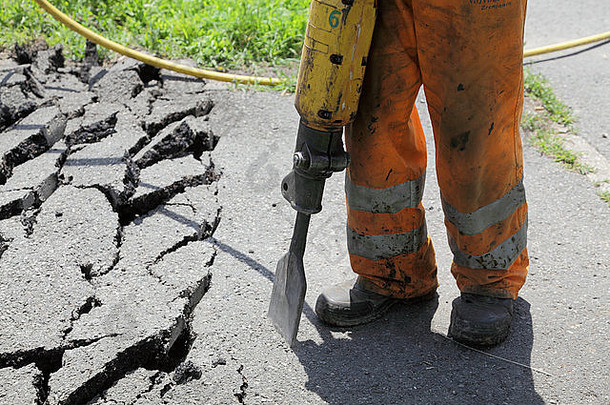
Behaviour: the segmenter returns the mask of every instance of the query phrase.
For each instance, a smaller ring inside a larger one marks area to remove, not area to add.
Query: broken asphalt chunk
[[[45,355],[62,350],[67,346],[64,336],[72,328],[73,314],[76,309],[81,308],[95,295],[94,286],[82,276],[81,267],[86,266],[100,273],[113,264],[116,254],[115,237],[119,219],[104,195],[96,189],[79,189],[69,186],[62,186],[42,205],[34,232],[28,237],[13,240],[2,256],[0,263],[0,302],[4,303],[0,316],[0,367],[26,363]]]
[[[150,386],[155,385],[150,379],[154,375],[147,373],[130,373],[140,367],[161,369],[174,362],[175,345],[185,344],[181,341],[190,334],[188,320],[193,310],[209,286],[210,269],[215,253],[213,248],[206,242],[197,242],[169,254],[148,270],[143,266],[123,266],[128,263],[119,263],[116,269],[97,280],[96,298],[101,304],[74,322],[74,327],[67,336],[68,341],[93,341],[92,344],[65,351],[62,368],[52,375],[49,383],[50,389],[49,404],[79,404],[91,399],[103,389],[109,388],[115,381],[119,380],[109,392],[113,395],[121,395],[120,387],[129,382],[135,386],[142,386],[140,378],[148,380]],[[196,370],[184,370],[184,381],[196,378]],[[105,403],[98,397],[95,403]]]
[[[198,117],[206,115],[210,112],[213,106],[212,100],[206,95],[202,95],[196,96],[184,94],[176,98],[169,98],[162,96],[156,99],[152,105],[151,114],[143,118],[143,128],[149,135],[154,136],[162,129],[171,123],[179,121],[190,115]]]
[[[114,128],[117,121],[117,115],[122,108],[120,105],[108,103],[95,103],[86,106],[83,116],[67,121],[65,142],[70,146],[77,144],[94,143],[116,132]]]
[[[162,87],[166,94],[170,95],[180,96],[178,95],[189,94],[194,95],[202,93],[205,91],[206,83],[203,79],[196,78],[191,76],[166,70],[161,70],[160,79]],[[182,62],[188,65],[188,62]]]
[[[2,156],[0,163],[0,184],[4,184],[11,174],[14,167],[23,163],[43,153],[49,149],[63,136],[66,125],[66,118],[61,112],[58,107],[52,105],[47,107],[40,108],[22,120],[13,125],[7,130],[3,132],[0,138],[0,156]]]
[[[96,73],[96,69],[91,69],[91,77],[90,82],[93,82],[89,89],[98,95],[101,102],[114,103],[124,103],[128,100],[137,96],[143,90],[143,83],[137,71],[139,62],[128,58],[122,58],[119,62],[106,71],[102,70]]]
[[[34,206],[38,206],[50,196],[54,192],[58,185],[58,175],[61,165],[64,161],[67,148],[63,141],[59,141],[50,149],[37,157],[22,164],[14,169],[11,177],[7,180],[6,184],[0,186],[0,219],[20,214],[22,211]]]
[[[36,405],[40,403],[39,388],[42,384],[43,377],[41,372],[32,364],[18,369],[10,368],[0,369],[0,403],[9,405],[13,404],[26,405]]]
[[[105,405],[128,404],[134,404],[134,398],[139,398],[137,405],[152,404],[161,400],[159,391],[170,381],[166,373],[142,368],[137,369],[129,372],[122,378],[117,381],[109,388],[89,402],[88,405]]]
[[[176,157],[191,153],[196,157],[200,156],[205,151],[210,151],[214,149],[218,141],[218,137],[213,134],[206,117],[198,117],[188,116],[180,121],[169,125],[158,133],[149,144],[144,147],[139,153],[134,156],[134,160],[141,169],[152,165],[163,159]]]
[[[128,268],[142,266],[149,266],[169,252],[174,251],[190,242],[207,238],[212,234],[218,224],[220,208],[215,194],[217,189],[214,185],[202,185],[186,189],[183,193],[177,195],[144,215],[137,217],[130,223],[123,228],[123,241],[120,254],[121,258],[119,265]],[[154,238],[146,237],[155,234]]]
[[[116,116],[116,123],[113,127],[113,134],[95,143],[87,145],[69,156],[64,165],[61,174],[64,181],[78,187],[96,187],[101,189],[105,192],[115,208],[125,203],[135,190],[137,179],[137,173],[126,175],[137,169],[128,156],[128,150],[143,142],[148,136],[137,124],[136,116],[124,110]]]
[[[64,66],[65,59],[63,53],[63,47],[60,43],[51,48],[44,50],[38,51],[36,56],[33,61],[33,66],[43,74],[38,76],[44,76],[57,71],[57,69]]]
[[[143,214],[166,202],[176,195],[183,192],[188,188],[211,183],[217,179],[213,166],[208,158],[205,163],[190,156],[180,158],[164,160],[154,165],[140,170],[138,185],[133,196],[123,210],[128,210],[132,216]]]

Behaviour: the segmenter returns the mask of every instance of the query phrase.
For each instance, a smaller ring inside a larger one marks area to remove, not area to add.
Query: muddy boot
[[[381,295],[367,290],[365,281],[358,277],[355,282],[351,280],[332,286],[324,290],[319,296],[316,303],[315,310],[318,317],[326,324],[331,326],[348,327],[367,323],[379,318],[389,310],[391,306],[398,302],[417,302],[431,299],[435,296],[436,292],[434,291],[423,296],[411,299],[399,299],[388,296]]]
[[[471,346],[486,347],[497,345],[506,339],[511,327],[513,312],[513,300],[509,298],[499,298],[476,295],[462,292],[461,297],[456,298],[453,302],[453,306],[448,335],[457,341]]]

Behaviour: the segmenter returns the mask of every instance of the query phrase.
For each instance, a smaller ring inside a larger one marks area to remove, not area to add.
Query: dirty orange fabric
[[[456,226],[449,221],[445,221],[447,232],[453,237],[461,251],[467,252],[471,254],[478,255],[483,254],[490,251],[516,233],[522,226],[526,219],[527,213],[527,204],[523,204],[511,215],[507,218],[487,228],[482,232],[472,235],[468,235],[460,233]]]
[[[372,213],[364,211],[354,210],[348,210],[348,222],[353,230],[359,233],[373,235],[394,234],[418,228],[423,225],[425,211],[421,202],[417,208],[406,208],[394,214],[380,213]]]
[[[452,263],[451,271],[457,282],[458,288],[464,292],[501,298],[507,298],[511,297],[515,299],[526,278],[529,265],[528,253],[526,247],[521,253],[514,263],[511,265],[507,271],[477,271]]]
[[[381,293],[406,298],[425,294],[437,286],[434,252],[430,240],[419,235],[425,230],[424,208],[419,201],[398,200],[386,211],[377,209],[378,204],[366,204],[369,193],[373,201],[382,189],[417,190],[418,182],[426,170],[426,146],[423,131],[414,105],[419,89],[423,85],[434,130],[436,169],[443,200],[456,218],[445,221],[455,260],[451,269],[461,291],[501,297],[516,297],[525,280],[529,263],[525,241],[527,206],[524,200],[516,203],[519,190],[511,192],[523,179],[523,161],[519,126],[523,96],[523,34],[526,0],[378,0],[378,15],[357,116],[346,132],[346,145],[351,157],[347,178],[358,190],[348,194],[348,233],[351,264],[354,271],[372,281]],[[396,243],[412,243],[411,249],[398,249]]]
[[[422,248],[415,253],[393,257],[392,259],[372,260],[354,255],[350,256],[352,267],[363,270],[358,274],[370,281],[366,288],[382,295],[391,295],[397,297],[417,297],[435,290],[439,286],[436,280],[437,272],[434,249],[429,238]]]

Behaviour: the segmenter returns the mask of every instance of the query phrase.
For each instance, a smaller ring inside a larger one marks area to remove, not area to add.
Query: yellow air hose
[[[524,53],[524,57],[534,56],[554,52],[571,48],[584,45],[591,43],[610,39],[610,31],[607,32],[579,39],[548,46],[538,48],[525,51]]]
[[[83,26],[60,11],[46,0],[35,0],[35,2],[45,10],[54,18],[75,32],[103,47],[153,66],[174,71],[196,77],[219,81],[230,82],[245,84],[254,84],[274,86],[287,82],[278,78],[250,76],[231,74],[195,68],[175,63],[140,52],[107,39]],[[525,51],[523,57],[528,57],[567,49],[591,43],[610,39],[610,31],[600,34],[587,37],[580,39]]]

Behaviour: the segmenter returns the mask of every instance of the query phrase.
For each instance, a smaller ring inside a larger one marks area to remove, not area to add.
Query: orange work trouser
[[[453,253],[452,272],[461,291],[490,296],[515,298],[525,280],[529,263],[526,246],[527,207],[523,185],[522,147],[519,132],[523,95],[523,34],[526,0],[378,0],[378,14],[357,116],[346,132],[346,144],[352,160],[346,176],[346,189],[348,209],[348,247],[352,267],[376,292],[401,298],[420,296],[438,288],[434,250],[426,229],[424,208],[421,202],[426,168],[426,145],[422,128],[414,104],[419,88],[423,84],[433,127],[436,150],[436,166],[450,248]]]

